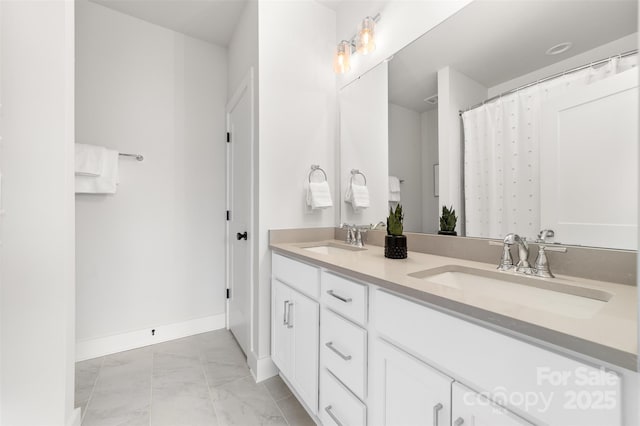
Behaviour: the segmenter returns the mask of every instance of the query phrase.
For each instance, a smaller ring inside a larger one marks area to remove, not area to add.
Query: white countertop
[[[527,302],[529,288],[525,285],[513,284],[514,288],[507,292],[485,291],[441,285],[430,282],[428,278],[417,278],[407,275],[422,270],[453,265],[495,272],[496,265],[409,251],[407,259],[398,260],[384,258],[384,247],[368,246],[362,251],[341,251],[340,255],[315,253],[303,248],[329,242],[333,244],[345,244],[339,241],[331,240],[314,242],[270,244],[273,250],[338,272],[441,307],[514,332],[635,371],[638,350],[637,331],[637,287],[566,276],[557,276],[551,279],[533,278],[539,280],[604,291],[613,295],[608,302],[599,302],[585,299],[584,303],[591,304],[580,315],[554,307],[550,298],[548,307],[539,301],[536,305]],[[549,298],[555,297],[552,291]]]

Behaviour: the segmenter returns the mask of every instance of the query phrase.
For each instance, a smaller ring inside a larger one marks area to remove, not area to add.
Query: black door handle
[[[247,240],[248,235],[246,230],[244,233],[237,233],[237,240],[241,240],[242,239]]]

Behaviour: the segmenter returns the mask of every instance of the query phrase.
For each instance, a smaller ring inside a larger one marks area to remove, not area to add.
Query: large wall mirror
[[[406,232],[437,233],[442,205],[453,206],[458,216],[457,235],[500,239],[512,231],[534,242],[542,229],[553,229],[555,243],[635,250],[637,246],[638,134],[637,1],[494,1],[476,0],[390,58],[340,90],[341,214],[342,222],[364,224],[382,221],[398,197],[404,209]],[[351,183],[364,184],[354,169],[366,176],[370,199],[370,207],[356,210],[343,196]],[[397,180],[400,191],[390,191],[389,182]]]

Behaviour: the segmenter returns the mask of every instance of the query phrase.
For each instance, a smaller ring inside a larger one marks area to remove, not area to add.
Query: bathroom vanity
[[[337,241],[272,242],[272,356],[282,375],[311,414],[323,425],[518,425],[541,424],[576,425],[616,425],[637,424],[636,364],[637,360],[636,287],[565,276],[550,279],[538,278],[522,281],[511,272],[497,272],[496,265],[410,251],[408,260],[385,260],[381,246],[369,245],[360,250]]]

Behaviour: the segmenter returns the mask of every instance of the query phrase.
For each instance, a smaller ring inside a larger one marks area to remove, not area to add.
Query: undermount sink
[[[367,250],[364,248],[353,246],[337,244],[337,243],[328,242],[326,243],[318,244],[302,247],[302,249],[315,253],[329,255],[339,254],[344,254],[347,252],[354,252]]]
[[[431,283],[457,289],[470,296],[487,297],[526,307],[544,311],[573,318],[591,318],[611,299],[612,294],[604,291],[567,284],[550,280],[517,275],[513,273],[484,270],[453,265],[448,265],[442,267],[419,271],[408,275],[412,277],[422,279]]]

